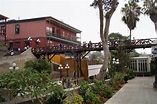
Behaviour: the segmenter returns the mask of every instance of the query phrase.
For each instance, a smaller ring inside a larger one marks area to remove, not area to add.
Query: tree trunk
[[[130,31],[130,43],[131,41],[131,29],[129,29]]]
[[[113,14],[117,7],[117,0],[113,0],[111,5],[111,9],[105,14],[105,20],[106,18],[105,25],[105,29],[104,26],[104,15],[103,8],[103,4],[102,0],[98,0],[99,15],[100,17],[100,36],[102,43],[104,54],[104,60],[101,70],[100,70],[98,78],[101,79],[103,79],[105,77],[106,69],[107,69],[110,62],[110,54],[108,44],[108,36],[109,32],[110,20]]]
[[[150,19],[154,22],[155,27],[155,31],[157,35],[157,13],[151,13],[150,15]]]
[[[155,27],[155,31],[157,35],[157,21],[155,24],[154,22]]]

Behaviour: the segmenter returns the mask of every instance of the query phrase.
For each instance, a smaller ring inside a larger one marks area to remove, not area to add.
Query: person
[[[61,43],[59,45],[60,49],[64,48],[63,47]]]
[[[25,52],[27,50],[27,46],[25,46],[24,49]]]
[[[69,78],[66,84],[67,89],[68,88],[72,87],[71,84],[71,82]]]
[[[86,42],[83,42],[83,48],[87,47],[86,46]]]
[[[18,47],[18,52],[22,53],[21,52],[21,49],[19,48]]]
[[[12,49],[10,54],[11,54],[12,57],[14,55],[14,51]]]
[[[72,85],[72,87],[77,87],[78,86],[76,81],[74,81]]]
[[[88,48],[91,48],[92,47],[92,43],[93,42],[89,41],[88,46]]]

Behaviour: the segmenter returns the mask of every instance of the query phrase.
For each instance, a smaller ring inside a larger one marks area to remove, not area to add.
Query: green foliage
[[[133,51],[129,54],[133,57],[139,57],[140,54],[135,50],[131,50]]]
[[[88,82],[85,82],[81,83],[79,91],[79,93],[84,99],[86,95],[87,96],[90,92],[91,90],[91,88]]]
[[[157,9],[155,4],[156,4],[157,1],[155,0],[144,0],[143,4],[143,8],[142,9],[144,14],[151,15],[149,14],[157,13]]]
[[[46,104],[64,104],[64,100],[67,96],[66,92],[62,90],[64,89],[61,88],[61,86],[55,86],[53,90],[53,94],[49,95],[46,100]]]
[[[26,62],[25,64],[25,68],[33,68],[31,69],[36,70],[41,73],[42,72],[44,71],[50,74],[52,70],[52,66],[48,61],[41,59],[37,59],[39,60],[33,61],[31,60]]]
[[[0,103],[3,102],[5,102],[6,101],[4,97],[2,95],[0,91]]]
[[[112,63],[110,64],[108,69],[109,73],[108,73],[110,78],[114,76],[116,72],[116,68]]]
[[[118,42],[117,50],[112,50],[110,51],[112,60],[111,61],[110,63],[112,64],[110,68],[115,68],[113,69],[109,69],[111,70],[115,70],[116,64],[113,63],[113,58],[117,59],[115,60],[119,59],[119,64],[117,65],[118,69],[117,71],[125,73],[125,66],[128,66],[130,63],[130,53],[128,52],[129,50],[124,48],[123,45],[124,47],[127,43],[128,45],[130,41],[127,39],[127,37],[120,35],[122,34],[116,33],[111,33],[109,36],[109,40],[111,44],[114,44],[115,41]]]
[[[135,76],[135,75],[134,71],[130,69],[126,69],[126,73],[129,79],[133,79]]]
[[[19,70],[8,72],[0,76],[0,86],[1,88],[5,88],[9,89],[11,94],[11,98],[14,98],[19,94],[24,97],[24,96],[28,96],[33,99],[36,98],[41,98],[41,100],[43,96],[47,96],[47,94],[53,94],[53,92],[55,85],[52,80],[51,76],[49,74],[45,73],[39,73],[38,71],[34,70],[30,69],[32,68],[29,68],[25,69]]]
[[[113,96],[113,92],[111,88],[111,87],[104,83],[106,82],[102,81],[96,81],[93,87],[92,88],[92,92],[94,92],[94,93],[99,95],[103,98],[109,98]]]
[[[111,87],[104,83],[106,82],[103,80],[100,81],[96,80],[93,82],[95,83],[90,85],[86,82],[82,83],[82,85],[80,87],[79,94],[83,97],[84,101],[82,101],[86,104],[90,103],[91,102],[94,104],[100,104],[105,102],[101,101],[100,102],[100,98],[105,99],[103,98],[108,98],[112,97],[113,93],[113,91]]]
[[[80,102],[83,102],[83,97],[81,95],[77,94],[74,96],[73,103],[74,104],[80,104]]]
[[[95,104],[104,104],[101,102],[100,101],[97,94],[91,93],[89,93],[86,97],[86,104],[92,104],[90,103]]]
[[[112,86],[114,90],[116,90],[120,88],[123,83],[124,85],[124,74],[122,73],[116,73],[112,79],[111,77],[110,86]]]
[[[136,22],[139,21],[139,18],[141,11],[140,12],[141,8],[137,3],[138,2],[128,1],[128,3],[124,5],[124,6],[121,11],[123,14],[124,12],[124,16],[122,17],[122,21],[124,21],[125,25],[126,23],[128,27],[131,31],[132,30],[136,27]]]
[[[89,59],[89,64],[102,64],[103,60],[103,54],[100,52],[93,52],[89,54],[88,53]]]

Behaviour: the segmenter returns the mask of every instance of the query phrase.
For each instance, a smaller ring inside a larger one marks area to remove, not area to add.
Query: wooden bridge
[[[103,50],[102,43],[100,42],[98,43],[85,43],[81,46],[69,47],[65,47],[55,46],[51,47],[37,48],[32,49],[32,53],[38,58],[42,56],[42,57],[46,55],[51,55],[55,56],[57,54],[71,53],[73,55],[78,54],[76,55],[80,55],[81,53],[81,58],[83,58],[91,51],[101,51]],[[129,50],[140,48],[151,48],[153,46],[157,45],[157,44],[152,43],[157,39],[157,38],[153,38],[149,39],[140,39],[132,40],[130,43],[130,40],[111,40],[108,42],[109,48],[110,50],[125,49],[131,49]]]

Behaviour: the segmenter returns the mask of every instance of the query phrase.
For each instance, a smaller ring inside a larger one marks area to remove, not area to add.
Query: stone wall
[[[2,74],[6,72],[7,70],[8,72],[9,67],[12,66],[12,63],[16,63],[18,65],[16,66],[20,68],[20,69],[24,67],[25,62],[29,60],[34,60],[37,58],[32,54],[31,49],[30,47],[29,49],[19,55],[9,56],[1,57],[0,60],[0,74]]]

